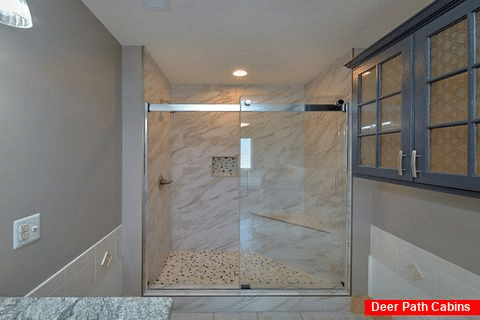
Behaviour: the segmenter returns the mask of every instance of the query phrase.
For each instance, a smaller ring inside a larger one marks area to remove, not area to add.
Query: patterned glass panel
[[[362,166],[366,166],[375,167],[376,165],[376,137],[377,136],[373,135],[372,136],[368,136],[360,137],[360,165]]]
[[[402,82],[403,68],[402,59],[401,55],[400,55],[382,64],[381,73],[381,95],[384,96],[392,93],[402,91]]]
[[[438,33],[431,37],[430,41],[431,49],[431,77],[436,77],[446,73],[466,66],[468,62],[468,49],[467,47],[468,43],[467,39],[468,35],[467,22],[465,18],[459,22]]]
[[[384,131],[384,130],[397,129],[401,128],[401,107],[402,109],[401,100],[401,94],[399,94],[394,96],[381,100],[380,104],[381,120],[381,130]]]
[[[476,129],[477,134],[476,149],[476,174],[479,175],[480,175],[480,124],[477,124]]]
[[[477,117],[480,117],[480,69],[477,69],[476,72],[476,113]],[[479,31],[480,33],[480,30]]]
[[[380,167],[387,168],[398,168],[398,156],[400,149],[401,132],[385,134],[380,135]]]
[[[376,132],[376,103],[370,103],[372,104],[365,105],[361,107],[360,108],[360,120],[361,118],[360,125],[361,123],[360,132],[361,134],[374,133]]]
[[[477,12],[476,15],[476,26],[477,42],[476,40],[477,46],[476,50],[477,54],[477,60],[476,58],[477,63],[480,62],[480,12]]]
[[[430,118],[431,124],[436,124],[468,119],[468,76],[466,72],[458,75],[441,80],[436,82],[431,85],[431,95]]]
[[[430,134],[430,172],[451,173],[465,175],[468,173],[468,126],[465,125],[461,126],[457,126],[431,129]]]
[[[361,84],[361,97],[360,101],[362,102],[366,102],[372,100],[376,98],[376,70],[375,68],[371,70],[366,72],[361,75],[362,79]]]

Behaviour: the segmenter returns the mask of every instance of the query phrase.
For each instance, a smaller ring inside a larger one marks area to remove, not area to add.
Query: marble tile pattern
[[[239,289],[240,284],[249,284],[252,289],[306,288],[315,289],[333,288],[335,284],[330,283],[330,278],[310,274],[251,252],[229,251],[220,251],[175,251],[169,256],[161,273],[156,282],[150,286],[150,289],[209,289]]]
[[[348,51],[330,64],[329,67],[324,70],[304,85],[305,98],[307,103],[333,103],[339,99],[343,99],[347,102],[351,102],[352,86],[352,74],[351,70],[344,66],[349,61],[353,58],[352,51]]]
[[[369,318],[346,311],[339,311],[337,312],[261,312],[257,313],[253,312],[231,313],[224,313],[220,312],[210,313],[197,313],[173,312],[172,316],[172,320],[351,320],[374,319],[379,317]]]
[[[303,272],[319,277],[326,283],[328,283],[327,287],[341,287],[341,281],[344,281],[341,275],[337,272],[332,272],[332,260],[329,256],[332,250],[332,238],[329,233],[307,228],[293,224],[275,220],[252,214],[243,213],[240,220],[241,228],[240,239],[242,252],[253,252],[264,257]]]
[[[227,157],[239,155],[239,112],[177,112],[173,115],[172,130],[172,228],[172,247],[176,250],[223,250],[239,248],[239,188],[238,177],[226,176],[212,176],[212,156]]]
[[[346,272],[346,242],[348,238],[346,227],[347,221],[347,114],[340,112],[310,112],[305,114],[305,183],[304,199],[305,205],[305,214],[309,219],[321,221],[329,232],[325,237],[325,242],[323,263],[330,266],[330,270],[342,276],[345,282],[349,281]],[[353,58],[352,52],[348,51],[334,62],[326,69],[305,85],[306,101],[310,103],[331,103],[342,98],[346,103],[351,103],[352,87],[352,76],[351,71],[343,65]]]
[[[241,214],[254,212],[300,214],[304,212],[304,148],[304,114],[291,112],[242,112],[240,121],[249,125],[241,128],[241,138],[251,138],[252,148],[251,169],[241,169],[241,197],[240,204]]]
[[[105,320],[110,319],[135,320],[139,319],[150,320],[166,320],[170,319],[173,302],[171,298],[95,298],[91,297],[85,298],[73,297],[71,298],[0,298],[0,319],[6,320],[21,319],[51,320],[55,319],[60,320],[66,319]]]
[[[253,251],[279,262],[315,275],[335,271],[333,282],[340,283],[335,277],[343,276],[345,253],[345,219],[346,215],[345,190],[345,164],[339,163],[346,160],[343,155],[342,141],[338,142],[338,131],[344,130],[345,113],[284,113],[265,113],[243,112],[241,122],[250,124],[241,129],[241,136],[252,138],[252,169],[241,170],[241,229],[241,251]],[[297,224],[293,225],[254,216],[251,213]],[[312,221],[307,227],[317,230],[306,229],[297,225]],[[336,231],[330,236],[320,230],[330,232],[330,228]]]
[[[174,312],[246,312],[300,312],[298,311],[307,312],[348,311],[350,308],[350,296],[344,296],[322,297],[317,296],[311,297],[298,297],[292,296],[286,297],[256,296],[254,297],[174,297]]]
[[[164,185],[160,191],[158,183],[161,174],[167,180],[171,178],[172,172],[171,168],[172,164],[172,143],[171,134],[173,118],[171,112],[149,112],[148,117],[148,199],[145,226],[146,238],[145,249],[145,262],[148,281],[154,282],[172,248],[171,218],[172,194],[172,184]]]
[[[189,113],[175,113],[174,118],[190,124],[177,126],[174,119],[173,131],[174,151],[173,159],[174,193],[173,219],[174,249],[181,250],[206,249],[210,250],[223,249],[237,249],[239,244],[234,239],[239,226],[233,214],[226,213],[234,210],[268,210],[272,212],[305,213],[304,200],[309,197],[304,195],[305,158],[311,150],[303,151],[307,144],[314,145],[318,140],[309,141],[305,138],[304,125],[311,122],[311,131],[319,130],[319,124],[302,114],[279,115],[251,113],[250,117],[252,122],[265,124],[259,132],[249,129],[250,126],[242,128],[242,133],[257,135],[259,140],[253,142],[254,151],[253,156],[259,167],[255,172],[242,170],[240,180],[249,182],[242,183],[241,204],[230,194],[230,201],[214,189],[223,188],[223,192],[238,193],[233,184],[238,185],[238,180],[212,180],[206,169],[207,157],[218,155],[210,151],[217,145],[217,149],[221,149],[219,136],[216,144],[209,142],[215,134],[222,135],[222,129],[218,126],[210,132],[208,138],[201,138],[209,131],[203,116],[195,112],[195,120],[187,120]],[[257,96],[269,97],[265,102],[302,102],[307,94],[307,101],[314,103],[331,103],[339,98],[349,101],[351,93],[351,72],[342,65],[351,58],[347,54],[342,57],[330,68],[304,86],[243,86],[211,85],[172,85],[172,103],[238,103],[240,97]],[[330,175],[326,178],[316,178],[312,176],[311,181],[321,180],[328,191],[322,192],[317,189],[310,194],[317,196],[324,193],[333,207],[326,207],[324,216],[329,217],[334,228],[340,219],[335,214],[340,201],[331,200],[332,188],[340,195],[345,187],[345,179],[341,172],[346,170],[345,154],[337,155],[345,150],[345,143],[340,137],[335,140],[329,141],[325,147],[328,152],[328,146],[337,142],[337,148],[330,152],[340,161],[340,170],[334,178]],[[312,258],[303,257],[308,261],[306,269],[324,272],[333,270],[342,274],[344,257],[337,246],[345,246],[345,239],[336,235],[345,234],[343,229],[335,234],[335,244],[322,246]],[[318,252],[326,250],[331,257],[341,256],[334,264],[330,257],[327,264],[318,263]],[[345,124],[342,120],[334,119],[334,136],[345,133]],[[261,254],[270,249],[271,243],[261,240],[256,248],[265,247]],[[228,136],[233,137],[231,146],[238,148],[239,131]],[[323,200],[313,201],[313,209],[322,206]],[[242,113],[242,122],[249,117],[248,113]],[[223,198],[223,204],[216,204],[217,200]],[[309,161],[318,168],[318,162]],[[210,231],[214,228],[219,231],[214,234]],[[269,152],[262,151],[262,146],[266,147]],[[289,258],[289,263],[293,262],[296,258]],[[312,209],[313,216],[319,214]],[[238,126],[238,118],[233,121]],[[233,154],[224,152],[227,157]],[[214,199],[210,205],[208,199]],[[315,169],[309,168],[311,174]],[[248,192],[244,193],[247,185]],[[214,206],[215,210],[208,209]]]
[[[316,217],[310,217],[303,213],[298,212],[297,214],[289,212],[256,212],[252,214],[272,219],[279,221],[287,222],[292,224],[320,231],[329,233],[327,226],[320,220],[316,219]]]
[[[172,103],[195,103],[202,104],[206,103],[213,104],[238,104],[241,97],[246,97],[250,96],[259,97],[263,97],[262,102],[280,102],[284,103],[304,101],[304,87],[301,85],[216,85],[200,84],[196,85],[186,84],[172,84],[171,95],[172,99]]]
[[[143,51],[144,91],[144,98],[145,102],[154,103],[168,103],[170,100],[170,92],[171,87],[170,83],[158,66],[148,51],[144,46]]]
[[[328,233],[323,235],[324,239],[322,262],[322,266],[328,266],[330,271],[344,278],[345,283],[349,276],[345,273],[347,253],[346,249],[347,231],[346,227],[347,217],[347,192],[346,188],[347,178],[346,123],[346,114],[342,112],[311,112],[305,114],[305,170],[304,193],[304,215],[311,221],[321,221]]]

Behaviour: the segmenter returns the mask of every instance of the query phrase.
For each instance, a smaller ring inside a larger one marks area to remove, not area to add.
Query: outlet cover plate
[[[15,250],[28,244],[39,239],[40,237],[40,213],[37,213],[30,216],[13,221],[13,249]]]

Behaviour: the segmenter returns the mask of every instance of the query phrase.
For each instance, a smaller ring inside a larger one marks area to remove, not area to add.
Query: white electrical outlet
[[[36,213],[36,214],[14,221],[13,226],[13,250],[17,249],[27,244],[37,240],[40,238],[40,213]]]

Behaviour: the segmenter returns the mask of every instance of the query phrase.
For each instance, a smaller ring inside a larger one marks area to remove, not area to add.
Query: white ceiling
[[[144,45],[167,77],[172,83],[223,84],[304,84],[329,65],[334,60],[352,48],[366,48],[427,5],[432,0],[171,0],[171,11],[146,11],[140,0],[82,0],[122,45]],[[239,80],[232,76],[232,72],[240,66],[250,73],[244,80]]]

